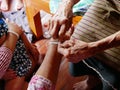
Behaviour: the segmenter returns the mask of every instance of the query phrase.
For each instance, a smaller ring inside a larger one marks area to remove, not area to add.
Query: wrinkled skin
[[[94,53],[89,47],[89,43],[84,42],[76,39],[71,39],[64,42],[65,43],[60,44],[58,49],[59,53],[60,53],[66,57],[67,60],[68,58],[68,61],[75,63],[79,62],[80,61],[93,55]]]

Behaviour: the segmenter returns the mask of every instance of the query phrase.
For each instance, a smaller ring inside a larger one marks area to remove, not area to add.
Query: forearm
[[[49,44],[48,49],[42,64],[41,65],[36,74],[36,75],[40,75],[43,76],[48,79],[52,81],[52,83],[56,84],[54,83],[56,83],[58,73],[61,60],[62,56],[61,55],[57,53],[57,45],[55,44]]]
[[[23,41],[27,49],[31,48],[31,44],[28,40],[25,34],[23,33],[22,32],[21,38]]]
[[[118,32],[113,34],[105,38],[95,42],[90,43],[89,46],[91,49],[92,50],[93,48],[93,51],[98,52],[100,52],[107,49],[118,46],[120,45],[120,31]]]
[[[6,38],[4,42],[1,46],[0,51],[0,65],[1,63],[0,68],[0,78],[3,76],[9,65],[11,61],[12,57],[13,54],[11,53],[13,53],[16,46],[16,43],[18,39],[19,38],[15,37],[17,36],[11,33],[8,33]]]
[[[10,33],[8,33],[8,34],[5,41],[2,45],[3,46],[8,48],[12,51],[14,51],[16,44],[16,43],[18,39],[14,34]]]
[[[68,1],[72,3],[72,5],[74,5],[80,1],[81,0],[62,0],[62,2]]]
[[[80,0],[62,0],[61,4],[60,2],[57,12],[59,16],[61,13],[61,15],[66,17],[69,18],[72,16],[72,10],[73,6]]]

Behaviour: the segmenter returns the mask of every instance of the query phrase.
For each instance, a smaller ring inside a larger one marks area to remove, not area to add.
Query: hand
[[[35,45],[33,44],[31,44],[31,48],[27,48],[27,52],[31,59],[35,61],[37,64],[39,60],[39,53]]]
[[[60,26],[56,28],[59,28],[57,29],[56,30],[57,33],[59,31],[58,35],[61,39],[66,32],[66,30],[67,32],[70,27],[71,27],[72,21],[72,15],[73,17],[72,10],[72,5],[69,7],[68,3],[69,5],[68,0],[66,5],[66,1],[65,3],[64,1],[62,5],[61,3],[56,13],[49,19],[48,18],[48,22],[46,22],[45,26],[48,26],[49,28],[50,34],[51,34],[53,38],[57,38],[54,36],[54,31],[52,30],[56,27],[56,23],[60,24],[58,25]]]
[[[7,18],[5,21],[8,26],[8,32],[10,30],[17,33],[19,35],[21,35],[23,32],[22,28],[18,26],[18,25],[13,22],[10,22]]]
[[[89,48],[89,43],[84,42],[79,40],[73,39],[69,39],[71,40],[66,41],[58,46],[58,52],[65,56],[67,58],[65,59],[69,59],[67,60],[74,63],[80,62],[79,61],[89,57],[95,53],[93,53],[94,51]]]
[[[67,30],[68,32],[68,30],[71,26],[72,21],[71,17],[70,19],[68,19],[65,17],[60,16],[58,15],[54,15],[50,21],[49,24],[50,22],[49,26],[49,30],[51,35],[55,38],[56,38],[54,35],[54,31],[52,31],[59,23],[59,27],[57,27],[56,32],[60,31],[59,32],[58,35],[61,39],[62,37],[66,32]]]
[[[16,72],[11,69],[8,69],[5,74],[4,73],[3,79],[7,81],[8,80],[9,80],[13,79],[17,77]]]
[[[68,29],[70,30],[66,31],[64,35],[61,36],[63,37],[59,37],[59,41],[62,43],[67,40],[69,40],[72,35],[74,31],[74,28],[73,23],[72,26]]]
[[[71,27],[63,34],[65,35],[60,36],[58,35],[60,31],[59,30],[61,26],[57,20],[56,22],[53,23],[55,23],[53,28],[52,28],[50,32],[52,33],[52,36],[50,36],[54,39],[59,39],[59,43],[60,41],[61,43],[65,41],[66,40],[70,39],[70,38],[74,31],[74,26],[72,24]]]

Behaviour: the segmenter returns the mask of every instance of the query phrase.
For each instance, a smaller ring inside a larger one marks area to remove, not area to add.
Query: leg
[[[25,77],[16,77],[16,78],[5,82],[5,90],[11,90],[9,89],[14,90],[23,90],[24,87],[23,86],[25,82],[24,79],[25,81]]]

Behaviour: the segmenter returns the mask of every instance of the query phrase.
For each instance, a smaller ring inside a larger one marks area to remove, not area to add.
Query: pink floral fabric
[[[46,78],[42,76],[36,75],[34,75],[31,80],[28,86],[28,89],[26,90],[55,90],[55,85],[53,85],[53,83],[49,80]]]

